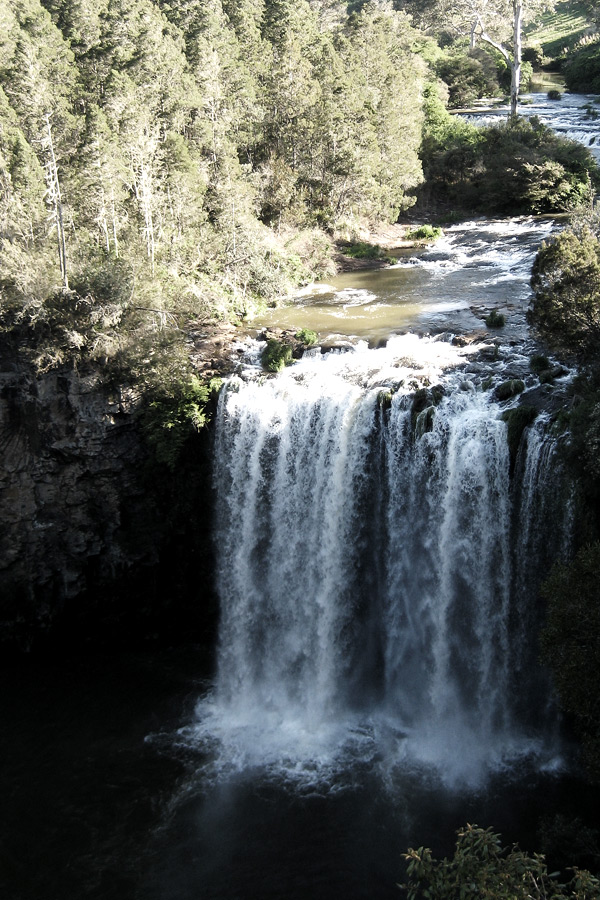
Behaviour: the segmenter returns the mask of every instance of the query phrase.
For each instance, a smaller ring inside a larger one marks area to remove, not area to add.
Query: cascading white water
[[[289,772],[330,770],[343,755],[431,766],[452,781],[476,782],[487,768],[542,746],[550,731],[543,725],[527,728],[527,710],[538,701],[539,677],[525,678],[536,637],[528,632],[538,575],[531,517],[539,510],[538,488],[545,483],[552,439],[537,425],[511,476],[511,462],[501,409],[474,376],[464,381],[462,352],[449,345],[408,335],[390,341],[388,348],[309,359],[273,379],[232,382],[222,395],[217,426],[217,458],[219,587],[222,611],[216,692],[199,707],[199,730],[216,738],[229,765],[281,767]],[[555,519],[546,534],[538,521],[535,531],[544,548],[543,564],[562,542],[562,523]],[[422,385],[444,385],[426,395]],[[420,405],[415,406],[415,387],[421,386]]]
[[[594,111],[598,102],[598,94],[563,93],[559,100],[549,99],[547,93],[536,92],[523,95],[522,100],[527,105],[520,105],[519,114],[528,118],[535,117],[562,136],[588,147],[596,161],[600,164],[600,150],[597,118]],[[478,125],[490,125],[505,121],[508,113],[508,107],[498,107],[493,110],[487,110],[476,115],[464,114],[461,117]]]
[[[435,740],[469,742],[474,734],[478,743],[490,743],[503,734],[511,715],[507,687],[509,665],[508,614],[510,568],[509,458],[505,426],[482,394],[459,391],[438,407],[431,430],[415,440],[410,425],[410,412],[401,401],[394,406],[386,431],[388,510],[388,533],[385,631],[386,653],[386,703],[399,711],[402,720]]]

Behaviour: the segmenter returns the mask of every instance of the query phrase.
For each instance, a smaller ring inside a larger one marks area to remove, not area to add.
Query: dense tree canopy
[[[392,221],[413,203],[425,167],[431,187],[444,200],[484,208],[502,200],[507,211],[546,211],[570,205],[584,194],[588,160],[554,141],[549,157],[540,147],[553,141],[542,128],[515,127],[510,135],[488,135],[437,122],[432,99],[442,51],[415,29],[398,1],[382,0],[358,3],[275,0],[0,0],[0,317],[4,328],[30,327],[47,341],[35,357],[45,365],[89,352],[134,354],[163,331],[166,322],[180,324],[216,315],[245,317],[259,302],[272,301],[291,283],[327,272],[329,234],[347,232],[371,221]],[[77,324],[68,335],[63,315],[57,317],[56,294],[69,288],[80,300],[63,307],[77,310]],[[516,152],[514,189],[508,197],[492,160],[504,161]],[[61,352],[51,351],[53,323],[59,322]]]
[[[282,0],[97,0],[0,0],[0,277],[3,287],[2,310],[27,321],[43,313],[43,304],[62,284],[95,296],[101,282],[111,285],[125,306],[199,316],[225,310],[244,314],[259,296],[268,299],[282,290],[290,274],[310,276],[312,238],[285,248],[296,232],[368,219],[392,219],[413,200],[408,194],[420,180],[421,98],[425,66],[414,50],[415,35],[407,18],[388,3],[370,2],[348,20],[345,4]]]
[[[539,331],[548,344],[560,352],[575,356],[585,364],[596,364],[600,357],[600,242],[595,234],[585,226],[579,234],[570,229],[562,232],[542,247],[537,255],[533,270],[532,283],[535,293],[529,317],[530,321]]]

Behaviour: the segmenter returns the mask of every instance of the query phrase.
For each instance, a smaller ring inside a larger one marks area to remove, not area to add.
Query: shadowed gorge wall
[[[140,427],[139,398],[127,388],[111,389],[103,386],[99,373],[55,372],[34,379],[23,373],[4,371],[0,376],[1,513],[3,528],[0,544],[0,617],[3,643],[20,650],[58,641],[74,649],[86,642],[101,642],[112,646],[148,640],[170,640],[181,631],[200,640],[211,630],[214,611],[211,588],[210,485],[208,474],[209,434],[192,435],[182,454],[178,469],[173,472],[155,462]]]

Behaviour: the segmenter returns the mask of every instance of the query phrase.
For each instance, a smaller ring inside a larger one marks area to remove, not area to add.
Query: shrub
[[[428,848],[410,849],[403,855],[407,862],[407,884],[401,886],[407,891],[408,900],[455,900],[480,900],[485,897],[500,900],[590,900],[598,896],[600,881],[585,870],[574,869],[573,877],[568,885],[558,884],[555,878],[556,873],[549,874],[543,855],[535,854],[531,856],[514,845],[511,849],[501,846],[500,835],[493,833],[491,828],[484,829],[476,825],[469,825],[459,830],[454,856],[450,859],[436,860]]]
[[[522,56],[522,60],[531,64],[535,68],[539,69],[544,63],[544,51],[541,45],[537,44],[523,49]]]
[[[408,231],[405,236],[407,240],[424,241],[433,241],[438,239],[442,235],[442,231],[441,227],[425,224]]]
[[[534,298],[527,319],[540,333],[546,342],[559,352],[572,355],[588,366],[597,366],[600,359],[600,241],[585,225],[578,234],[570,230],[564,231],[547,243],[543,243],[535,259],[531,283],[534,290]]]
[[[108,302],[124,304],[131,298],[134,286],[134,275],[131,265],[119,258],[105,254],[98,253],[95,258],[90,259],[71,276],[70,283],[72,290],[83,296],[89,296],[98,302]]]
[[[544,371],[548,370],[550,367],[550,363],[549,359],[545,355],[539,354],[535,354],[530,357],[530,368],[532,372],[539,374]]]
[[[379,245],[365,242],[355,242],[342,247],[343,254],[352,258],[361,259],[386,259],[387,257],[385,253]]]
[[[175,468],[183,447],[191,435],[203,428],[210,419],[210,405],[221,386],[221,379],[202,380],[192,374],[187,381],[172,384],[168,389],[163,388],[163,393],[149,402],[142,415],[142,427],[148,441],[154,451],[156,461],[167,466],[171,471]]]
[[[267,339],[267,344],[261,355],[261,361],[263,366],[267,371],[275,373],[281,371],[292,362],[292,348],[286,344],[273,338]]]
[[[317,343],[318,337],[317,333],[311,330],[306,328],[302,328],[296,333],[295,337],[302,343],[307,347],[312,346]]]
[[[499,313],[494,308],[485,319],[485,323],[488,328],[502,328],[505,324],[505,316]]]
[[[512,379],[504,382],[497,387],[495,391],[496,398],[501,402],[514,397],[523,392],[525,387],[524,382],[519,379]]]
[[[421,153],[429,190],[449,204],[482,212],[502,214],[554,212],[573,208],[592,196],[594,187],[598,182],[598,171],[589,149],[555,134],[535,117],[529,120],[511,118],[508,122],[474,131],[445,123],[437,111],[434,130],[426,130]]]
[[[437,75],[447,84],[449,93],[448,106],[453,109],[471,105],[475,100],[485,97],[497,96],[501,93],[501,89],[498,76],[498,63],[492,54],[482,48],[478,49],[467,54],[461,53],[451,56],[439,62],[436,68]]]

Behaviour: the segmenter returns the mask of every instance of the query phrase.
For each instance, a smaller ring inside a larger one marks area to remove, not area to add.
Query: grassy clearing
[[[529,26],[525,31],[528,45],[540,44],[545,56],[551,58],[557,58],[564,55],[565,49],[573,47],[586,32],[590,25],[584,5],[572,0],[564,0],[557,4],[555,10],[544,13],[536,24]]]

